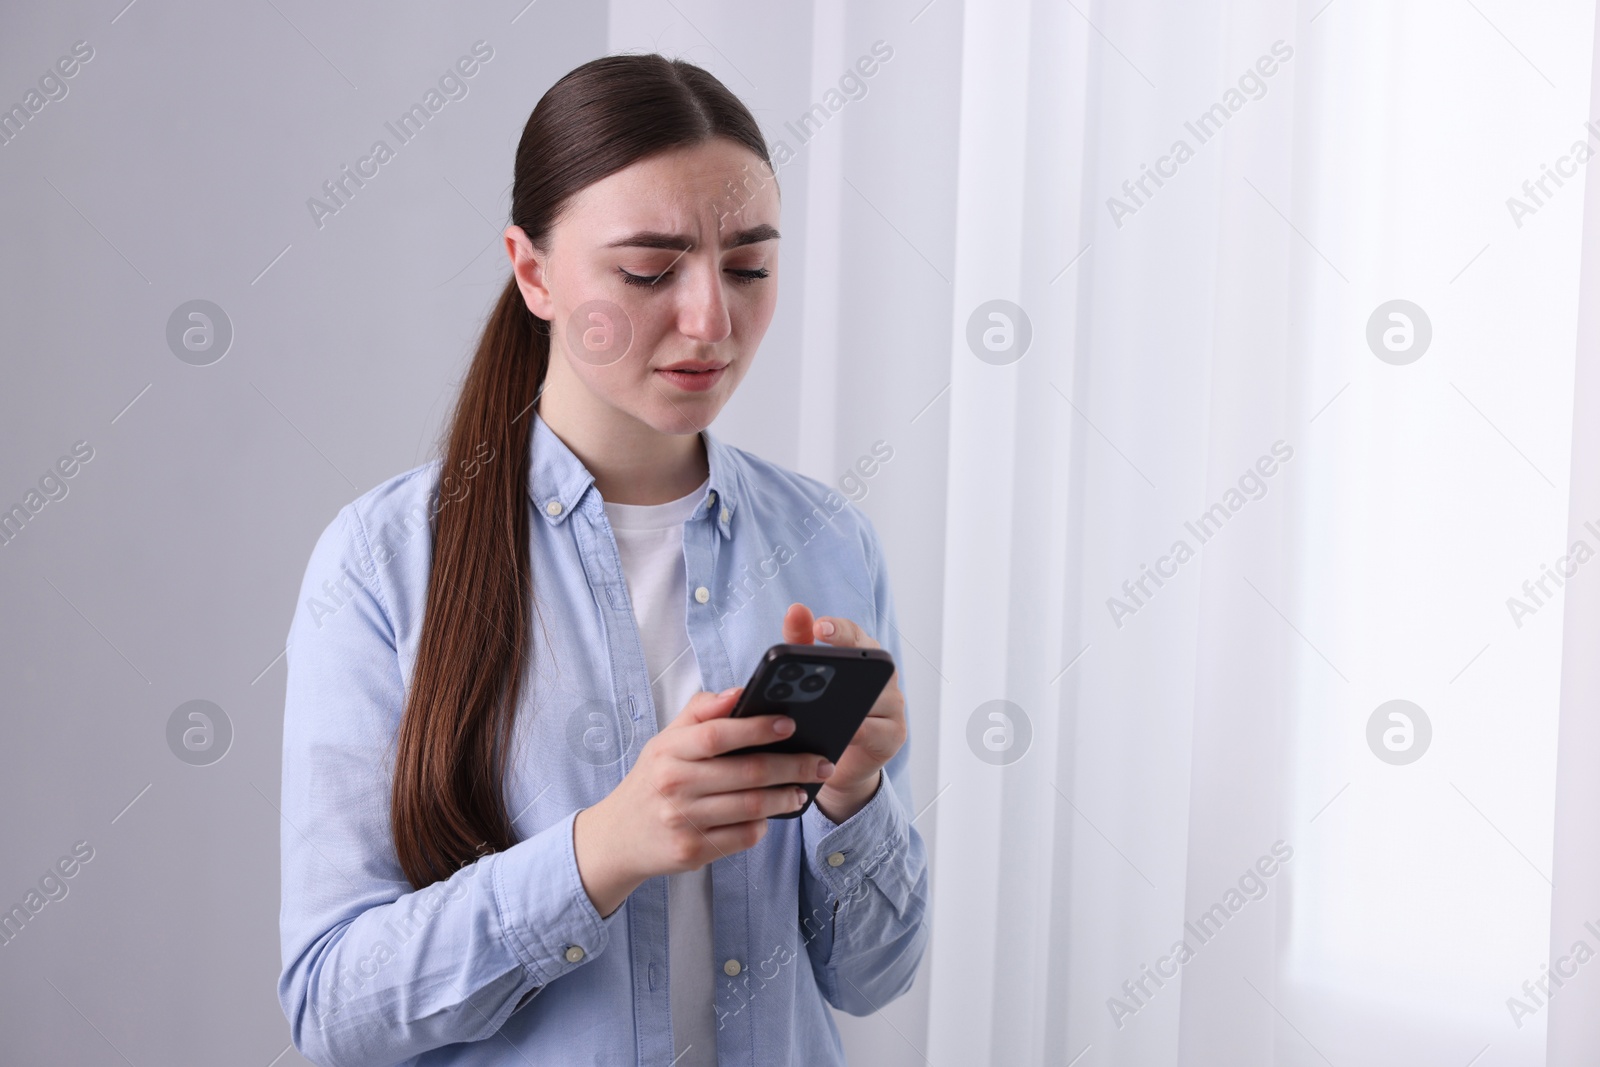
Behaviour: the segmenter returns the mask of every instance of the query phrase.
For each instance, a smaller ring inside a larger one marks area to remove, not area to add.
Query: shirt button
[[[731,518],[731,511],[725,507],[720,511],[720,520],[725,523]]]
[[[703,604],[707,603],[710,598],[709,590],[705,586],[700,586],[695,589],[694,594],[695,599],[698,603]]]
[[[716,493],[713,489],[708,495],[706,506],[708,510],[714,507],[716,500]]]
[[[545,510],[550,516],[559,516],[563,510],[563,506],[559,500],[552,500],[547,503]]]
[[[845,860],[843,852],[833,852],[827,856],[827,864],[833,867],[837,867],[843,864]]]
[[[735,959],[729,959],[724,963],[723,968],[724,972],[729,976],[735,976],[739,974],[742,968],[740,963]]]
[[[568,947],[565,953],[566,960],[571,963],[577,963],[581,961],[585,954],[583,948],[575,945]]]

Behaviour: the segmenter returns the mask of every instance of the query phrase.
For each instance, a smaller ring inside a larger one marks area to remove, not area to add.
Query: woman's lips
[[[717,383],[725,372],[726,366],[717,369],[698,372],[667,370],[654,370],[655,374],[670,382],[679,389],[690,392],[697,392],[709,390]]]

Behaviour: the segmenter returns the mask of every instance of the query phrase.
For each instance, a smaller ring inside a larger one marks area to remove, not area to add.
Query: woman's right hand
[[[698,869],[711,861],[752,847],[766,834],[768,817],[801,809],[806,794],[793,783],[823,782],[833,771],[832,763],[815,754],[724,753],[785,738],[793,732],[794,720],[779,714],[729,718],[743,688],[734,688],[719,694],[697,692],[678,716],[641,748],[637,761],[619,785],[600,802],[580,811],[574,823],[574,847],[582,883],[600,915],[609,916],[638,885],[652,876]]]

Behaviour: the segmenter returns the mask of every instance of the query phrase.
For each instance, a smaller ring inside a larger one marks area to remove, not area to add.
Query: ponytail
[[[426,594],[426,620],[448,620],[448,625],[424,625],[398,741],[391,801],[391,823],[398,860],[415,889],[445,878],[484,853],[506,850],[515,841],[503,789],[514,712],[527,657],[531,598],[528,484],[533,407],[549,364],[549,325],[531,314],[513,277],[498,298],[463,384],[443,452],[439,503],[433,516],[433,561]]]

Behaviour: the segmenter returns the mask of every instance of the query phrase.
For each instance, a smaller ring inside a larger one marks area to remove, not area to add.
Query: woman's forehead
[[[740,228],[763,222],[775,226],[779,202],[776,181],[764,163],[743,147],[720,140],[649,156],[586,187],[575,198],[573,216],[604,216],[610,221],[626,215],[625,229],[670,231],[692,222],[721,218],[738,219]]]

